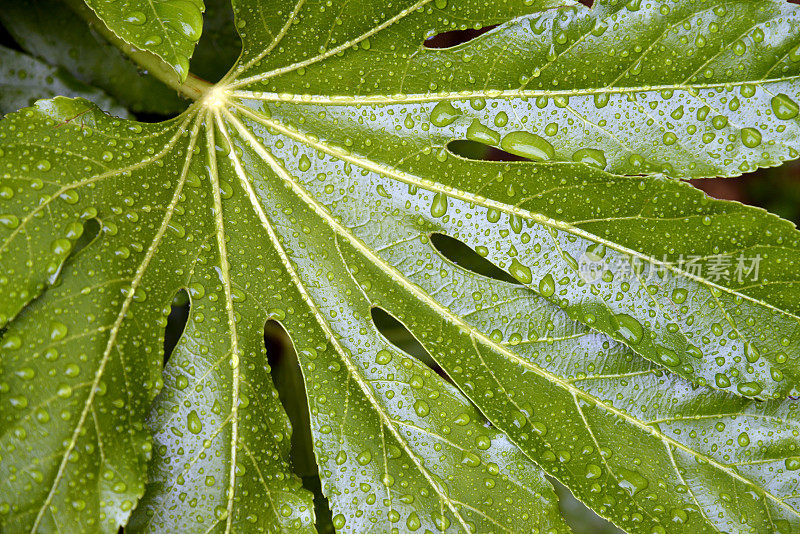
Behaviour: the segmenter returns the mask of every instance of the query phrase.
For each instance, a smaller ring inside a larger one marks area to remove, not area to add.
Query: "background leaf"
[[[143,75],[133,63],[92,29],[64,3],[58,0],[28,0],[22,1],[2,0],[0,4],[0,21],[24,50],[50,64],[61,67],[82,82],[101,88],[135,113],[175,114],[184,110],[187,104],[178,97],[176,93],[154,78]]]
[[[181,81],[185,80],[189,71],[189,60],[202,33],[203,21],[202,14],[204,9],[203,0],[122,0],[112,3],[101,0],[86,0],[86,4],[92,9],[111,31],[126,42],[140,49],[152,52],[164,60],[177,74]]]
[[[51,98],[58,95],[83,97],[96,103],[99,107],[116,116],[123,118],[129,118],[129,112],[116,101],[101,90],[76,80],[69,74],[58,68],[49,65],[28,55],[0,46],[0,114],[12,112],[29,105],[42,98]]]

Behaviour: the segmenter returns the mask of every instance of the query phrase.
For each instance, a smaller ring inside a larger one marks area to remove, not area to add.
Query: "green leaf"
[[[263,315],[246,313],[247,320],[234,320],[226,309],[226,300],[212,297],[225,294],[213,269],[221,261],[212,248],[210,255],[198,253],[187,279],[193,307],[186,328],[164,371],[165,386],[153,406],[148,423],[154,434],[154,457],[150,464],[147,490],[127,528],[134,532],[203,532],[224,526],[245,532],[257,529],[292,532],[313,532],[314,514],[311,494],[301,488],[299,479],[288,471],[287,464],[292,430],[270,379],[262,338]],[[237,287],[230,297],[238,302],[247,295]],[[265,286],[250,289],[265,297],[269,291]],[[207,324],[221,325],[214,333],[209,331]],[[182,505],[187,499],[194,504],[190,508]]]
[[[140,49],[154,53],[166,62],[177,74],[181,81],[185,80],[189,72],[189,60],[202,33],[204,8],[203,0],[123,0],[115,2],[108,2],[104,0],[85,0],[88,5],[114,34],[126,42]]]
[[[0,20],[23,49],[52,65],[60,67],[82,82],[101,88],[132,111],[170,115],[180,113],[188,106],[170,89],[153,78],[140,73],[135,64],[91,28],[60,0],[37,0],[33,2],[21,2],[14,0],[0,0]]]
[[[79,528],[110,533],[129,521],[130,531],[313,531],[315,518],[313,494],[302,488],[290,462],[291,427],[272,382],[262,340],[265,321],[278,321],[291,337],[303,375],[310,428],[321,484],[337,531],[566,532],[546,471],[596,511],[631,532],[798,532],[798,401],[785,398],[800,386],[797,271],[800,236],[793,225],[757,209],[710,199],[689,185],[653,171],[692,175],[733,174],[742,166],[765,165],[790,157],[798,125],[767,96],[773,89],[800,99],[790,62],[777,79],[759,80],[765,71],[717,73],[701,84],[682,71],[672,95],[653,88],[645,68],[620,87],[607,88],[636,51],[657,50],[660,68],[689,45],[661,50],[648,29],[679,12],[687,19],[671,28],[676,40],[703,35],[711,48],[702,62],[750,66],[791,48],[797,9],[782,1],[599,2],[592,10],[565,1],[367,1],[328,6],[237,0],[233,5],[244,53],[230,73],[178,118],[156,125],[113,119],[79,98],[42,101],[0,121],[0,324],[7,326],[0,343],[0,523],[8,532]],[[709,159],[706,149],[662,147],[666,121],[700,87],[705,102],[736,99],[762,133],[762,149],[745,146],[733,120],[725,131],[730,161]],[[443,258],[431,234],[455,237],[512,276],[518,284],[477,275]],[[163,370],[161,335],[173,296],[184,287],[192,301],[186,330]],[[401,320],[441,369],[402,351],[381,334],[372,316],[377,307]],[[463,159],[446,148],[460,138],[478,140],[539,161],[504,163]],[[677,262],[691,255],[703,267],[759,255],[759,278],[719,280]],[[454,49],[428,50],[422,42],[437,32],[495,25],[499,27]],[[723,61],[732,37],[717,38],[718,29],[766,33],[742,60]],[[648,153],[649,166],[635,166],[612,140],[622,135]],[[575,59],[589,41],[595,58],[615,52],[614,60]],[[641,116],[638,98],[654,103],[652,123]],[[607,112],[605,131],[581,129]],[[92,219],[102,228],[96,238],[81,237]],[[610,94],[607,106],[594,106],[596,94]]]
[[[0,46],[0,114],[8,113],[33,104],[36,100],[60,95],[87,98],[111,114],[124,118],[130,117],[128,111],[115,100],[101,90],[74,79],[70,74],[26,54]]]
[[[413,262],[392,262],[396,269],[368,260],[356,244],[340,241],[342,256],[372,302],[400,318],[489,419],[547,471],[593,509],[630,532],[743,532],[742,524],[758,532],[795,532],[800,522],[796,471],[800,466],[797,444],[800,403],[796,400],[757,402],[692,385],[637,355],[614,340],[573,323],[559,309],[517,285],[481,277],[457,267],[440,256],[425,238],[398,242],[394,236],[385,236],[370,243],[389,264],[392,258],[419,258],[426,265],[423,271]],[[386,224],[403,222],[389,218]]]
[[[358,102],[390,105],[396,102],[442,102],[432,133],[496,145],[511,153],[537,160],[581,161],[622,175],[661,171],[684,178],[736,175],[797,157],[800,56],[800,19],[796,6],[781,0],[754,2],[707,0],[692,2],[599,0],[593,9],[578,6],[551,11],[547,15],[519,18],[465,44],[443,50],[424,49],[419,44],[431,33],[475,24],[473,19],[459,16],[452,5],[427,17],[425,7],[390,25],[404,32],[373,32],[373,19],[391,23],[366,9],[361,13],[347,13],[349,25],[334,26],[335,12],[297,19],[280,42],[280,53],[266,56],[255,39],[248,45],[234,87],[246,85],[250,91],[264,92],[257,97],[273,101],[275,94],[306,92],[322,103],[359,95]],[[481,18],[478,26],[504,22],[511,17],[510,7],[495,7],[491,17]],[[471,97],[481,109],[446,106]],[[380,68],[365,69],[365,58],[380,54]],[[335,28],[328,32],[312,32],[311,25]],[[534,134],[535,138],[510,135],[519,130]],[[468,129],[473,120],[481,121],[481,128]],[[361,10],[357,3],[343,9]]]
[[[451,52],[420,48],[422,37],[449,28],[412,5],[378,25],[371,24],[374,14],[364,9],[352,15],[351,34],[331,35],[334,46],[315,56],[301,53],[299,36],[308,33],[301,22],[288,25],[280,43],[281,54],[262,58],[245,34],[243,63],[227,86],[253,110],[246,118],[278,133],[263,142],[271,147],[277,137],[290,136],[298,145],[290,166],[314,160],[314,151],[431,192],[429,214],[443,218],[444,232],[461,239],[584,323],[629,343],[638,353],[700,383],[754,397],[785,396],[797,392],[798,371],[791,359],[800,344],[796,299],[799,234],[791,224],[754,210],[710,201],[693,190],[666,180],[612,177],[592,169],[591,161],[581,171],[566,165],[513,165],[506,170],[495,164],[468,162],[453,156],[446,147],[456,139],[489,140],[533,159],[558,159],[555,129],[583,156],[607,163],[610,157],[588,147],[568,122],[548,130],[563,109],[561,96],[573,98],[571,89],[556,98],[550,90],[521,95],[507,86],[532,67],[526,62],[509,60],[504,69],[490,69],[483,42],[496,34],[505,42],[519,43],[508,55],[527,59],[528,45],[537,43],[536,28],[613,11],[606,22],[621,23],[663,11],[656,3],[614,8],[607,2],[599,9],[566,7],[537,16],[519,17],[457,49],[472,59],[456,61]],[[772,31],[795,20],[800,10],[781,0],[756,4],[734,1],[681,3],[680,11],[691,10],[695,28],[728,23]],[[749,84],[757,90],[745,98],[739,75],[734,71],[725,87],[713,90],[714,98],[740,101],[742,109],[759,119],[761,130],[777,137],[772,147],[794,142],[798,129],[796,121],[777,118],[769,93],[777,88]],[[706,104],[677,101],[678,92],[668,93],[650,92],[665,117],[680,107],[696,115]],[[661,129],[642,118],[636,138],[664,155]],[[448,198],[455,196],[478,207],[466,222],[447,211]],[[728,134],[734,168],[750,156],[739,135]],[[776,86],[796,99],[800,88],[797,77],[788,76]],[[799,32],[786,31],[769,40],[791,50]],[[609,273],[588,285],[582,272],[593,265]],[[471,71],[449,78],[455,64],[490,73],[484,80]],[[390,57],[367,74],[362,67],[375,53]],[[501,20],[496,7],[488,7],[481,15],[484,26]],[[437,63],[445,72],[446,92],[430,92],[444,82],[430,74]],[[606,113],[606,107],[596,108],[593,95],[583,95],[587,113]],[[753,18],[765,12],[773,18],[768,27]],[[642,89],[622,90],[620,104]],[[629,131],[628,116],[619,115],[619,127]],[[671,162],[684,162],[689,155],[671,154]],[[560,44],[559,32],[550,32],[551,45]],[[301,87],[306,94],[289,94],[289,86]],[[460,20],[456,5],[446,20]],[[606,39],[620,39],[619,34],[606,29]],[[595,131],[592,143],[604,143]],[[717,55],[728,48],[717,42]],[[693,89],[679,91],[690,98]],[[283,60],[284,68],[269,63]],[[682,24],[672,31],[688,31]],[[255,75],[253,69],[271,69]]]
[[[312,502],[285,465],[290,430],[266,373],[260,333],[266,319],[280,320],[292,334],[307,375],[317,369],[308,386],[317,453],[336,524],[393,521],[396,513],[408,525],[518,525],[563,527],[556,510],[555,496],[540,472],[499,431],[484,427],[480,416],[464,397],[421,363],[394,352],[375,329],[351,339],[339,339],[308,291],[327,291],[302,281],[274,229],[263,219],[268,199],[253,205],[254,193],[234,153],[218,153],[230,132],[215,132],[213,117],[201,108],[162,126],[113,121],[80,101],[57,99],[6,117],[1,134],[5,165],[36,160],[23,177],[4,176],[4,192],[18,207],[39,205],[7,228],[3,259],[17,291],[4,292],[4,313],[11,317],[58,277],[58,283],[28,305],[3,336],[3,380],[9,380],[8,402],[2,406],[4,466],[11,474],[5,509],[11,512],[9,529],[45,529],[80,523],[110,531],[123,524],[145,481],[143,462],[149,449],[143,429],[147,405],[161,384],[158,327],[175,290],[187,286],[192,300],[191,320],[165,372],[166,389],[156,401],[149,423],[156,434],[149,486],[132,524],[135,530],[185,530],[200,525],[259,525],[303,530],[312,518]],[[102,223],[101,236],[64,263],[87,218],[95,218]],[[350,325],[369,314],[368,302],[352,300]],[[359,499],[345,496],[353,474],[359,472]],[[171,509],[188,494],[196,505],[178,515]],[[34,442],[42,460],[34,467],[25,467]],[[37,143],[14,139],[18,123]],[[382,374],[375,369],[375,358],[394,360]],[[38,241],[34,259],[17,250]],[[118,489],[114,502],[104,498],[108,487]],[[80,484],[82,499],[64,484]],[[50,438],[45,443],[35,438],[44,428]],[[81,179],[61,170],[81,168]],[[29,358],[33,354],[49,363],[42,367]],[[50,215],[45,224],[38,224],[43,209]],[[12,279],[23,273],[33,285]],[[129,428],[123,440],[113,429]],[[356,360],[366,341],[371,350]],[[343,310],[336,327],[347,324]],[[450,414],[461,414],[453,427]],[[32,476],[40,482],[29,488]]]

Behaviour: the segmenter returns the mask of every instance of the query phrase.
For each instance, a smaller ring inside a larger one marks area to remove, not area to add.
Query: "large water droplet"
[[[586,164],[592,166],[603,169],[607,166],[607,162],[604,151],[598,149],[587,148],[576,151],[573,155],[573,161]]]
[[[786,94],[781,93],[773,97],[771,101],[771,107],[776,117],[781,120],[789,120],[795,118],[800,112],[800,106]]]
[[[634,318],[626,314],[617,314],[616,317],[619,326],[617,330],[618,334],[627,342],[634,345],[638,344],[641,340],[643,336],[643,329],[640,323]]]
[[[458,111],[453,106],[449,101],[441,101],[431,110],[430,119],[431,123],[439,127],[447,126],[455,121],[459,115]]]
[[[729,378],[726,374],[722,373],[717,373],[715,377],[715,382],[718,388],[726,388],[730,387],[731,383]]]
[[[753,148],[757,147],[761,144],[762,140],[762,136],[760,132],[753,128],[744,128],[741,132],[742,141],[745,146],[749,148]]]
[[[761,393],[763,389],[762,385],[757,382],[752,381],[748,382],[740,383],[737,387],[737,389],[742,396],[752,397],[756,396]]]
[[[503,138],[501,142],[501,148],[510,153],[536,161],[546,161],[555,158],[555,152],[553,146],[543,138],[535,134],[519,131],[510,133]]]
[[[620,468],[616,470],[619,477],[619,485],[629,493],[633,495],[647,488],[649,484],[648,480],[639,473],[624,468]]]
[[[552,275],[548,272],[542,279],[539,284],[539,293],[545,297],[549,297],[553,295],[555,291],[555,283]]]
[[[490,145],[497,145],[500,141],[500,134],[483,125],[476,118],[471,124],[466,133],[467,139],[477,142]]]
[[[515,278],[521,282],[525,284],[529,284],[532,279],[531,269],[523,264],[521,264],[515,257],[509,267],[509,273]]]
[[[441,217],[445,215],[447,211],[448,207],[448,198],[445,194],[441,193],[436,193],[434,197],[431,205],[430,212],[433,217]]]
[[[676,288],[672,293],[672,299],[674,303],[680,304],[684,302],[688,296],[688,291],[682,288]]]
[[[737,441],[740,446],[745,447],[749,445],[750,443],[750,438],[747,432],[743,432],[738,436]]]
[[[197,410],[192,410],[187,416],[187,426],[188,430],[194,434],[199,434],[203,429],[203,425],[196,411]]]

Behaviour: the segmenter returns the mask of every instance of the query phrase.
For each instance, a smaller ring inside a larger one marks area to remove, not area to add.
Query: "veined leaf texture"
[[[800,532],[798,264],[800,237],[794,225],[762,210],[705,196],[682,179],[737,175],[798,158],[800,8],[783,0],[597,0],[591,8],[566,0],[364,0],[340,2],[233,0],[232,9],[243,52],[231,70],[171,121],[148,123],[112,117],[84,99],[52,98],[7,115],[0,125],[0,522],[6,532],[152,532],[314,532],[316,519],[312,492],[304,488],[289,459],[293,429],[273,383],[263,343],[265,321],[282,324],[296,349],[305,387],[314,452],[333,527],[340,532],[567,532],[548,474],[596,512],[628,532]],[[160,57],[184,80],[205,7],[195,0],[86,2],[117,38]],[[453,237],[508,273],[516,282],[478,275],[445,257],[431,240],[434,233]],[[378,307],[404,324],[440,369],[433,369],[384,338],[372,317]],[[192,304],[185,329],[170,359],[163,365],[163,331],[173,296],[184,288]],[[461,139],[499,148],[525,160],[502,162],[463,158],[449,147]],[[494,26],[488,33],[447,49],[425,48],[424,40],[443,31]],[[44,65],[62,65],[52,48],[31,42]],[[98,236],[84,237],[88,225],[97,223]]]

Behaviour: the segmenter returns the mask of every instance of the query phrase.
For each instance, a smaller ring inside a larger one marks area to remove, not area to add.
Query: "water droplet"
[[[477,142],[490,145],[497,145],[500,141],[500,134],[483,125],[476,118],[471,124],[466,133],[467,139]]]
[[[515,257],[509,267],[509,273],[515,278],[524,284],[528,284],[532,281],[531,269],[523,264],[521,264]]]
[[[78,376],[80,373],[80,368],[76,363],[72,363],[67,365],[64,371],[65,376],[72,378]]]
[[[13,350],[21,347],[22,341],[20,337],[14,334],[7,334],[4,339],[1,346],[4,349],[9,349]]]
[[[605,107],[609,103],[610,97],[608,93],[599,93],[594,95],[594,104],[597,109],[601,109]]]
[[[462,455],[461,464],[470,467],[476,467],[480,465],[481,461],[479,456],[469,451],[464,451]]]
[[[740,383],[737,387],[737,389],[742,396],[753,397],[758,395],[762,392],[763,388],[758,382],[750,381],[752,382],[748,382]]]
[[[448,100],[440,102],[433,108],[430,114],[430,120],[432,124],[439,127],[443,127],[451,124],[458,118],[459,113]]]
[[[731,383],[729,378],[726,374],[722,373],[716,373],[715,379],[716,385],[720,388],[726,388],[730,387]]]
[[[750,440],[749,436],[746,432],[742,432],[737,438],[737,441],[740,446],[745,447],[749,445],[750,444]]]
[[[761,133],[757,130],[753,128],[744,128],[741,132],[742,141],[745,146],[749,148],[753,148],[757,147],[761,144],[762,140]]]
[[[508,116],[505,111],[501,111],[495,116],[494,120],[494,124],[498,127],[502,127],[505,126],[508,122]]]
[[[672,291],[672,299],[674,303],[680,304],[684,302],[688,296],[688,291],[682,288],[678,288]]]
[[[555,158],[555,152],[553,146],[543,138],[535,134],[519,131],[510,133],[503,138],[501,142],[501,148],[510,153],[536,161],[546,161]]]
[[[364,450],[357,456],[357,460],[360,465],[366,465],[370,463],[371,459],[371,452],[368,450]]]
[[[338,529],[342,529],[345,526],[346,520],[343,514],[336,514],[338,515],[334,516],[332,522],[334,527],[338,530]]]
[[[585,475],[587,479],[592,479],[600,477],[602,473],[602,469],[596,464],[588,463],[586,466],[586,473]]]
[[[781,120],[789,120],[795,118],[800,112],[800,107],[797,103],[784,93],[782,93],[773,97],[771,101],[771,107],[776,117]]]
[[[385,350],[380,350],[376,355],[375,359],[376,363],[383,365],[388,364],[392,359],[392,355],[389,351]]]
[[[19,220],[17,216],[12,214],[2,214],[0,217],[0,226],[10,229],[18,228],[19,224]]]
[[[414,404],[414,409],[417,415],[421,417],[424,417],[428,415],[430,411],[429,405],[425,401],[421,400],[417,400]]]
[[[187,426],[188,430],[194,434],[199,434],[203,429],[203,425],[196,411],[197,410],[192,410],[187,416]]]
[[[668,366],[674,367],[680,364],[681,360],[675,351],[662,346],[658,346],[658,350],[659,358],[662,362]]]
[[[629,493],[633,495],[647,488],[649,484],[648,480],[640,474],[636,472],[623,468],[618,468],[617,473],[619,476],[619,485]]]
[[[20,409],[25,409],[28,405],[28,400],[25,396],[19,395],[15,395],[8,398],[11,405],[15,408]]]
[[[719,130],[727,126],[728,122],[728,118],[722,115],[718,115],[712,118],[712,124],[715,129]]]
[[[555,283],[552,275],[548,272],[542,279],[539,284],[539,293],[545,297],[549,297],[553,295],[555,291]]]
[[[430,212],[433,217],[440,217],[444,216],[447,212],[448,206],[448,197],[443,193],[436,193],[434,197],[431,205]]]
[[[180,375],[176,378],[175,387],[180,390],[183,390],[188,386],[189,382],[187,377],[183,375]]]
[[[573,161],[586,164],[592,166],[603,169],[607,166],[607,162],[604,151],[597,149],[585,148],[575,152],[572,157]]]
[[[19,377],[24,380],[28,380],[33,379],[36,373],[34,369],[29,367],[25,367],[16,371],[15,374]]]
[[[641,324],[636,319],[629,315],[625,314],[618,314],[615,316],[619,325],[617,332],[626,342],[635,345],[641,342],[644,333]]]
[[[411,512],[408,517],[406,522],[407,528],[411,531],[416,531],[421,527],[421,523],[416,512]]]
[[[144,12],[138,11],[134,11],[130,13],[124,20],[129,23],[135,25],[143,25],[148,20]]]
[[[67,326],[62,323],[53,321],[50,325],[50,339],[54,341],[61,340],[65,338],[68,332]]]

